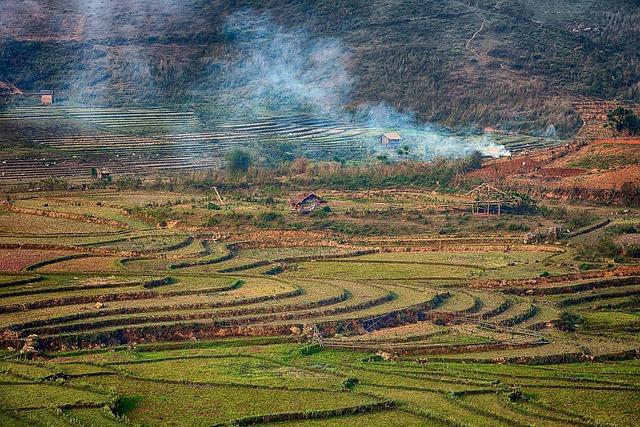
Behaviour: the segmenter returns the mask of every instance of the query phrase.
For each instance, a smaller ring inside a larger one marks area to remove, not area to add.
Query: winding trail
[[[485,25],[487,21],[485,17],[478,11],[469,6],[470,9],[482,20],[480,28],[475,32],[473,34],[469,40],[465,44],[465,48],[472,53],[479,59],[485,61],[491,61],[492,58],[482,54],[475,50],[471,48],[471,44],[476,38],[484,29]],[[498,65],[501,69],[515,74],[514,70],[513,70],[501,63]]]
[[[465,47],[468,50],[480,59],[483,60],[487,60],[488,58],[482,55],[476,51],[471,48],[470,45],[475,39],[483,30],[486,22],[485,18],[478,14],[477,14],[482,20],[482,22],[480,28],[475,32],[473,34],[470,39],[466,42]]]

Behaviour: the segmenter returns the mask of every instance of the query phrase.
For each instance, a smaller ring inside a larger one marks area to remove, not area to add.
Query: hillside
[[[640,140],[638,136],[624,135],[604,127],[607,114],[614,106],[610,101],[576,103],[574,107],[580,114],[583,125],[575,139],[566,145],[523,151],[507,158],[486,162],[483,167],[464,176],[463,180],[470,182],[478,180],[487,181],[517,189],[540,199],[569,200],[636,206],[640,204]],[[640,110],[637,105],[633,107],[637,114]]]
[[[146,105],[195,106],[204,118],[247,110],[245,102],[267,94],[270,102],[257,108],[273,110],[320,104],[328,107],[384,102],[401,110],[416,112],[421,120],[456,126],[498,127],[536,133],[571,133],[578,129],[581,121],[571,102],[585,98],[640,100],[640,11],[637,0],[583,1],[480,0],[471,6],[461,1],[305,1],[275,0],[259,1],[151,0],[36,1],[4,0],[0,6],[0,80],[24,90],[54,89],[65,99],[93,105],[142,104]],[[264,69],[275,71],[265,84]]]

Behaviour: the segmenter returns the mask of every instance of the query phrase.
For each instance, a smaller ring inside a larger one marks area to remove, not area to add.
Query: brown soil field
[[[617,137],[613,138],[605,138],[595,141],[594,144],[612,144],[635,145],[640,145],[640,137]]]
[[[0,249],[0,271],[7,271],[14,272],[19,271],[32,264],[45,260],[70,255],[78,252],[70,251],[33,250],[15,249]]]
[[[528,155],[518,156],[508,160],[491,161],[485,166],[464,176],[461,181],[481,180],[491,182],[504,182],[507,177],[510,188],[518,188],[529,193],[534,197],[572,199],[591,201],[601,200],[605,197],[612,197],[611,192],[620,190],[628,183],[636,184],[640,182],[640,138],[621,138],[607,137],[580,145],[571,145],[561,148],[544,149]]]
[[[530,173],[540,167],[541,163],[540,161],[530,156],[521,156],[508,160],[500,160],[490,163],[490,164],[468,174],[467,177],[473,179],[477,178],[482,179],[492,180],[507,176]]]
[[[640,182],[640,165],[635,165],[621,169],[591,174],[583,177],[579,183],[582,186],[589,189],[597,189],[608,190],[613,188],[620,189],[623,184],[630,182],[636,184]]]
[[[587,172],[583,169],[577,168],[544,168],[539,170],[536,174],[542,177],[562,178],[567,177],[571,177],[581,175]]]
[[[640,234],[635,233],[637,234],[625,234],[620,236],[615,239],[615,243],[622,246],[627,246],[640,245]]]

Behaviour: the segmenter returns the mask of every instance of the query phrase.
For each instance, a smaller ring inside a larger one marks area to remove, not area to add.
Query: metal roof
[[[381,135],[391,140],[398,140],[402,139],[399,133],[395,132],[388,132]]]

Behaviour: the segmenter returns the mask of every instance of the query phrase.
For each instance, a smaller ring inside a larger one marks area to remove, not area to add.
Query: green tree
[[[482,167],[483,156],[481,152],[477,150],[475,150],[465,159],[463,167],[463,172],[468,172],[479,169]]]
[[[226,167],[229,173],[234,174],[243,173],[247,172],[252,163],[251,155],[247,151],[236,149],[228,153],[226,157],[227,165]]]
[[[610,258],[614,258],[621,252],[621,248],[615,244],[611,238],[606,237],[599,240],[597,246],[598,253],[603,257]]]
[[[622,107],[617,107],[617,108],[607,113],[607,122],[604,127],[612,129],[618,132],[634,135],[640,134],[640,118],[633,110]]]

